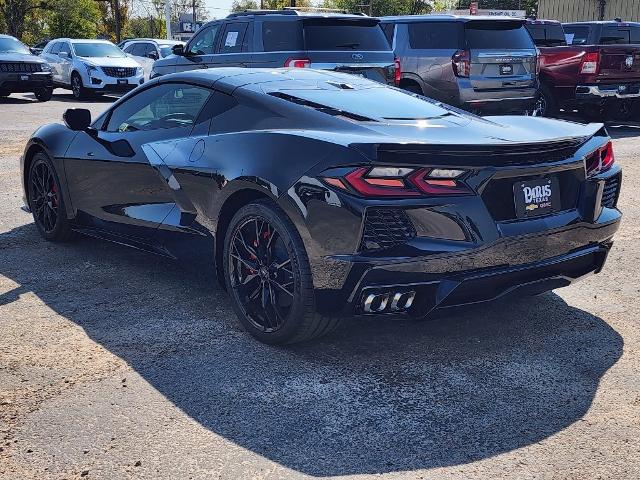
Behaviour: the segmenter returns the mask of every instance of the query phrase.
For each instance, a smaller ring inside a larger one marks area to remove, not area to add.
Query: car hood
[[[176,65],[177,63],[178,56],[172,54],[168,56],[155,61],[153,66],[156,67],[167,67]]]
[[[44,59],[32,54],[8,53],[0,53],[0,62],[18,62],[41,63],[46,63]]]
[[[138,62],[128,57],[111,58],[109,57],[77,57],[83,62],[94,66],[101,67],[127,67],[131,68],[140,66]]]

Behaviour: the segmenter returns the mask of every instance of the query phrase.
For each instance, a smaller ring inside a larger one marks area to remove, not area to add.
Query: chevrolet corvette
[[[63,124],[44,125],[28,140],[21,163],[25,210],[32,213],[38,231],[48,241],[68,241],[82,233],[181,261],[200,259],[196,265],[215,270],[244,329],[261,341],[275,345],[303,341],[331,332],[341,318],[353,316],[424,318],[437,310],[489,301],[508,294],[531,295],[562,287],[602,269],[622,216],[617,207],[622,171],[614,161],[612,143],[602,124],[585,125],[543,118],[507,116],[481,118],[412,93],[346,74],[306,69],[258,69],[222,68],[172,74],[145,83],[113,104],[95,119],[84,109],[66,110]]]

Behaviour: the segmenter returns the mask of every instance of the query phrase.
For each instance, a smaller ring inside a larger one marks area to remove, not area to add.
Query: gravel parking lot
[[[352,478],[428,479],[487,478],[540,479],[640,479],[640,196],[636,187],[640,179],[640,128],[612,125],[616,155],[625,172],[620,207],[626,215],[604,272],[568,288],[535,298],[463,310],[427,323],[391,320],[351,321],[321,341],[281,349],[259,344],[240,330],[228,301],[211,273],[89,238],[65,245],[48,244],[38,236],[30,215],[22,213],[18,158],[29,135],[39,125],[60,119],[64,110],[75,105],[71,96],[59,90],[50,103],[35,103],[30,95],[13,96],[0,105],[0,479],[273,479],[342,476]],[[109,106],[110,98],[83,104],[95,114]]]

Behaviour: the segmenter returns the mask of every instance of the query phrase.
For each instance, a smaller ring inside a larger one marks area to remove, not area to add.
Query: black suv
[[[396,81],[394,56],[379,25],[379,20],[365,16],[341,14],[302,13],[294,10],[279,10],[275,11],[249,11],[231,14],[227,18],[205,24],[184,47],[176,46],[173,50],[175,55],[155,61],[151,77],[193,69],[236,66],[259,68],[276,68],[287,67],[310,68],[339,71],[356,74],[383,83],[392,84]]]
[[[15,38],[7,35],[0,34],[0,97],[7,97],[12,93],[33,92],[39,101],[49,101],[53,91],[51,67],[41,58],[31,53],[28,47]]]

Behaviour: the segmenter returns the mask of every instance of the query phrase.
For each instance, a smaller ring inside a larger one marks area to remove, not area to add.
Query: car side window
[[[186,84],[168,83],[146,89],[115,108],[111,114],[106,130],[110,132],[126,132],[145,131],[185,127],[189,127],[193,125],[211,93],[210,89]]]
[[[230,53],[239,53],[246,49],[246,45],[244,44],[248,23],[245,22],[230,23],[225,26],[217,53],[225,54]]]
[[[151,54],[156,54],[157,56],[157,51],[155,46],[151,43],[145,43],[144,45],[143,43],[144,51],[142,56],[148,57]]]
[[[395,25],[394,23],[388,23],[384,24],[381,24],[381,27],[390,46],[393,46],[394,29]]]
[[[200,30],[189,44],[187,53],[193,55],[210,55],[214,53],[216,36],[220,25],[211,25]]]
[[[58,52],[59,53],[66,52],[69,56],[70,58],[71,54],[71,50],[69,44],[65,42],[61,42],[60,48]]]
[[[127,45],[126,45],[124,49],[123,50],[125,53],[133,55],[134,48],[136,45],[135,43],[131,43]]]
[[[462,25],[457,22],[425,22],[421,23],[410,23],[408,28],[409,32],[409,40],[411,48],[416,49],[456,49],[460,48],[461,44]]]
[[[53,42],[50,48],[49,49],[48,53],[53,54],[53,55],[58,54],[60,50],[61,42]]]

